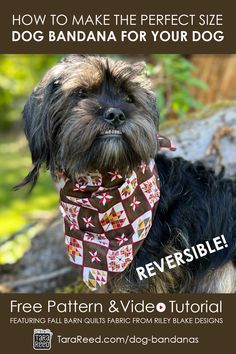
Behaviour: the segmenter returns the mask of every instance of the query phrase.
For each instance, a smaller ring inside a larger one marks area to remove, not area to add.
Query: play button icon
[[[166,305],[165,304],[160,302],[160,304],[159,302],[156,306],[157,311],[160,312],[164,312],[166,309]]]

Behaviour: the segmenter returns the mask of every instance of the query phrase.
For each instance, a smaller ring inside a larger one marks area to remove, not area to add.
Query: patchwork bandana
[[[155,162],[152,159],[148,165],[144,163],[124,177],[117,171],[111,171],[102,176],[99,172],[78,175],[76,184],[67,178],[64,186],[60,192],[60,207],[64,220],[65,242],[70,261],[79,268],[84,283],[92,290],[96,290],[107,283],[114,276],[122,272],[129,266],[150,230],[157,207],[160,195],[159,180]],[[159,141],[160,147],[166,147],[171,150],[175,149],[168,138],[161,137]]]

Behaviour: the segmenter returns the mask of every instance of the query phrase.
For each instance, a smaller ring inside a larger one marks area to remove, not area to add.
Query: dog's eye
[[[84,99],[82,98],[87,98],[88,97],[88,93],[84,88],[80,88],[77,92],[77,93],[79,97],[79,98]]]
[[[125,97],[125,101],[128,103],[134,103],[134,97],[132,95],[128,95]]]
[[[60,84],[60,80],[57,80],[52,83],[52,87],[53,91],[55,91],[59,88]]]

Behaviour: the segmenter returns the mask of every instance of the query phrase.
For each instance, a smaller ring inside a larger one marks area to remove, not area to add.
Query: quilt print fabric
[[[78,176],[75,184],[69,178],[60,192],[60,208],[64,218],[65,236],[65,242],[70,261],[79,267],[84,282],[91,290],[95,290],[104,285],[114,276],[122,272],[128,267],[147,235],[151,227],[153,218],[155,214],[160,194],[159,185],[159,180],[154,160],[151,160],[149,164],[142,163],[138,168],[130,172],[128,176],[123,176],[117,171],[111,171],[102,176],[99,172]]]

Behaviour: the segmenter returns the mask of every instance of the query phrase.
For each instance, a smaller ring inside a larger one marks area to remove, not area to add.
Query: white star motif
[[[136,207],[138,207],[140,203],[140,201],[138,201],[136,197],[134,197],[132,203],[130,205],[132,208],[134,212],[136,209]]]
[[[112,177],[111,176],[111,181],[118,181],[123,178],[122,177],[117,171],[113,171],[115,172],[108,172],[108,175],[109,173]]]
[[[118,244],[119,246],[123,244],[124,242],[128,241],[128,238],[125,237],[124,233],[119,237],[114,238],[117,240],[118,240]]]
[[[147,164],[143,162],[140,166],[142,172],[144,175],[145,172],[148,168]]]
[[[89,250],[89,254],[93,257],[91,257],[91,261],[92,263],[95,262],[101,262],[101,260],[98,256],[97,251],[91,252]]]
[[[74,223],[70,223],[70,230],[74,230],[74,231],[78,230],[78,226]]]
[[[92,219],[91,215],[90,217],[87,216],[83,218],[83,219],[86,224],[86,228],[89,228],[89,226],[94,227],[95,227],[92,223],[91,219]]]
[[[74,187],[73,191],[84,191],[86,189],[86,185],[84,184],[82,185],[81,183],[81,185],[77,183],[76,185],[75,183],[75,189]]]
[[[112,196],[107,193],[109,192],[106,192],[101,195],[98,195],[96,198],[100,199],[100,203],[99,201],[100,205],[102,202],[103,206],[113,198]]]

